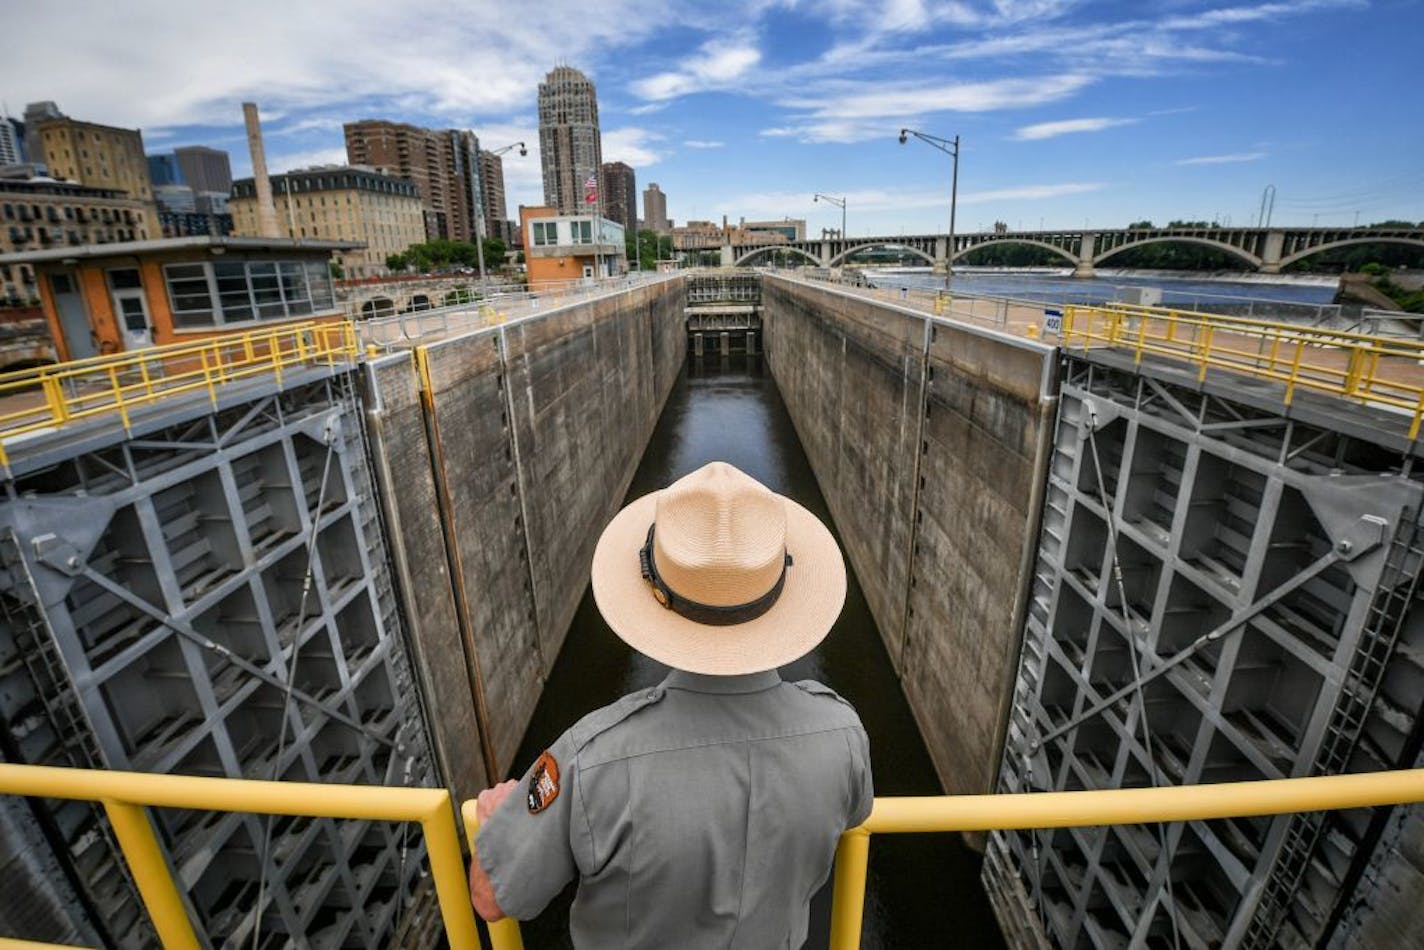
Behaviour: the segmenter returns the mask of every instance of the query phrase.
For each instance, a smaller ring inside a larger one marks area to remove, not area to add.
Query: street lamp
[[[486,216],[483,183],[477,190],[478,198],[477,204],[476,237],[477,256],[480,279],[481,303],[488,297],[486,266],[483,249]],[[524,142],[520,141],[488,152],[495,156],[501,156],[517,147],[521,157],[527,156],[527,147]],[[480,175],[479,158],[477,153],[475,174]]]
[[[847,196],[842,196],[838,198],[820,193],[816,193],[813,197],[813,203],[824,200],[841,209],[842,213],[842,227],[840,231],[840,237],[843,242],[847,242],[846,229],[846,212]],[[842,263],[844,266],[844,259]]]
[[[910,135],[950,155],[953,161],[951,192],[951,212],[949,234],[949,245],[946,266],[946,283],[947,287],[952,273],[952,265],[955,249],[955,221],[957,198],[957,177],[960,140],[958,134],[951,140],[903,127],[899,133],[899,143],[905,145]]]

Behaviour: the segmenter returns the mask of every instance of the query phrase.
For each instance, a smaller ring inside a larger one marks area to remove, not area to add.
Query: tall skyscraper
[[[417,186],[424,207],[427,239],[474,240],[481,190],[479,167],[479,143],[473,132],[453,129],[436,130],[383,120],[368,119],[344,125],[348,161],[352,164],[371,167],[382,173],[411,181]]]
[[[182,172],[175,155],[171,153],[161,153],[147,156],[148,171],[151,183],[155,189],[165,187],[185,184]]]
[[[226,151],[203,146],[188,146],[174,149],[174,154],[178,166],[181,171],[181,183],[188,185],[196,192],[229,192],[233,182],[229,157]]]
[[[659,233],[667,233],[670,229],[670,223],[667,216],[666,205],[666,197],[661,191],[657,183],[650,183],[648,187],[643,193],[644,209],[644,227]]]
[[[19,121],[0,114],[0,166],[7,165],[21,164],[26,160],[22,132],[23,126]]]
[[[481,176],[481,186],[485,201],[486,231],[487,236],[504,240],[506,244],[510,243],[510,228],[507,219],[506,197],[503,170],[503,160],[501,156],[482,150],[479,156]]]
[[[622,161],[602,165],[605,193],[603,202],[604,216],[623,225],[626,234],[631,236],[636,234],[637,226],[637,201],[636,178],[634,169]]]
[[[589,191],[584,187],[593,178],[597,196],[603,196],[601,142],[595,86],[582,72],[567,66],[559,66],[549,72],[538,88],[539,127],[545,204],[558,210],[560,214],[585,213],[598,207],[598,203],[585,201]]]

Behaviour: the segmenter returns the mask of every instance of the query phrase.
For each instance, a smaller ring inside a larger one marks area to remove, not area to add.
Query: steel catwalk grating
[[[336,375],[176,423],[165,431],[81,456],[14,484],[0,507],[0,525],[8,534],[2,641],[40,643],[44,648],[24,651],[29,688],[48,698],[36,714],[55,741],[27,748],[26,761],[211,776],[425,786],[435,784],[428,739],[411,681],[352,374]],[[316,946],[380,948],[419,930],[429,890],[421,836],[402,825],[156,810],[157,829],[199,930],[212,946],[286,946],[294,939]],[[90,822],[92,845],[112,866],[116,853],[100,822]],[[108,906],[145,920],[128,889],[121,887]],[[74,824],[73,807],[50,805],[55,821]]]
[[[1418,710],[1398,695],[1419,681],[1418,649],[1400,649],[1401,631],[1411,631],[1421,559],[1418,531],[1421,491],[1408,460],[1369,444],[1182,386],[1070,356],[1064,380],[999,790],[1019,792],[1250,780],[1386,767]],[[992,835],[985,881],[1015,946],[1038,945],[1010,915],[1015,887],[1032,896],[1042,931],[1053,946],[1311,946],[1329,924],[1350,864],[1364,860],[1361,818],[1312,815]]]

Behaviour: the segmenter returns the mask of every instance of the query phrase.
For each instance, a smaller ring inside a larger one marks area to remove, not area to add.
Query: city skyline
[[[970,232],[1004,219],[1011,228],[1121,226],[1133,220],[1212,219],[1238,226],[1251,224],[1266,184],[1277,186],[1274,224],[1350,226],[1387,218],[1424,219],[1424,177],[1410,157],[1424,136],[1389,92],[1402,86],[1422,10],[1399,0],[1312,0],[1294,4],[1176,2],[1093,7],[1063,0],[945,5],[747,2],[732,12],[693,11],[671,23],[642,0],[628,0],[587,18],[556,2],[538,24],[512,22],[486,3],[416,17],[355,1],[336,18],[305,10],[273,34],[258,15],[228,24],[189,83],[173,84],[165,55],[118,63],[113,44],[159,52],[189,39],[212,12],[208,5],[124,18],[98,7],[88,16],[27,9],[0,84],[12,113],[30,101],[51,99],[79,120],[142,129],[149,152],[195,143],[230,150],[236,176],[249,174],[238,101],[254,97],[262,104],[273,172],[344,159],[341,124],[365,118],[474,129],[484,143],[530,142],[530,155],[504,163],[509,207],[542,202],[535,89],[547,70],[562,62],[577,68],[598,85],[604,162],[623,161],[670,194],[672,219],[806,217],[809,231],[839,226],[839,211],[812,203],[816,190],[847,195],[850,234],[943,230],[948,223],[948,158],[917,143],[896,144],[901,125],[962,139],[958,229]],[[261,76],[252,68],[254,43],[263,50]],[[66,44],[38,43],[39,37],[63,33]]]

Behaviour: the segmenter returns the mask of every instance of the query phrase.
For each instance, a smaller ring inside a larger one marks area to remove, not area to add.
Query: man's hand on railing
[[[497,903],[492,883],[481,865],[477,855],[472,857],[469,874],[472,905],[481,918],[491,923],[504,918],[505,914]],[[517,780],[508,780],[480,792],[477,798],[476,813],[478,822],[482,826],[489,820],[517,786]]]

